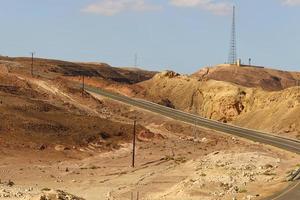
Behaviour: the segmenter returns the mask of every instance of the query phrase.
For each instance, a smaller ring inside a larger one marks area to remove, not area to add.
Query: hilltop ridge
[[[229,82],[238,85],[242,86],[255,88],[256,87],[261,88],[268,91],[277,91],[285,89],[290,87],[297,86],[298,82],[296,81],[300,80],[300,72],[291,72],[279,70],[268,68],[260,68],[253,66],[241,66],[241,67],[233,65],[219,65],[211,67],[205,67],[191,75],[201,80],[213,80]]]

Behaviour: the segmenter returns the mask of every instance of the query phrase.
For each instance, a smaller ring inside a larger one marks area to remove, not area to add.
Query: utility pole
[[[134,58],[134,67],[137,68],[138,66],[138,55],[139,54],[135,53]],[[137,82],[140,82],[141,80],[140,74],[137,70]]]
[[[83,73],[82,78],[82,97],[84,97],[85,85],[85,77]]]
[[[300,97],[300,80],[298,78],[297,82],[298,90],[298,97]]]
[[[196,148],[197,144],[195,141],[197,141],[197,122],[195,119],[194,124],[193,130],[194,144],[194,152],[196,152]]]
[[[138,61],[138,57],[137,53],[135,53],[134,58],[134,66],[137,67]]]
[[[132,166],[134,169],[135,165],[135,155],[136,141],[136,120],[134,121],[133,132],[133,143],[132,158]]]
[[[31,76],[33,77],[34,76],[33,73],[34,57],[34,54],[36,53],[32,52],[31,53]]]
[[[139,200],[139,192],[140,191],[136,192],[136,200]],[[134,200],[134,194],[135,193],[131,192],[131,200]]]

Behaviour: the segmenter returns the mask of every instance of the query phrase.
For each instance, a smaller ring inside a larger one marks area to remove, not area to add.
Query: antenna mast
[[[229,53],[228,62],[230,64],[236,64],[237,59],[237,55],[236,40],[236,21],[235,6],[233,6],[233,10],[232,23],[231,38],[230,43],[230,49]]]

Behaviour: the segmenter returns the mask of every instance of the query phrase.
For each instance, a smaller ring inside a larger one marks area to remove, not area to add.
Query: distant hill
[[[100,78],[116,82],[131,84],[136,83],[150,79],[156,74],[156,72],[148,71],[140,69],[141,70],[134,70],[130,69],[113,67],[105,63],[92,63],[74,62],[70,62],[50,59],[34,58],[34,72],[40,75],[44,75],[49,77],[54,76],[62,76],[60,75],[69,76],[79,76],[84,75],[90,77],[96,78]],[[31,64],[31,58],[18,57],[14,58],[10,57],[5,57],[1,56],[0,59],[0,66],[2,61],[6,66],[10,66],[9,70],[14,71],[28,73],[30,72]]]
[[[266,68],[261,68],[246,66],[241,67],[235,66],[219,65],[214,67],[208,68],[204,68],[193,74],[192,77],[198,78],[202,80],[212,80],[223,81],[233,83],[241,86],[250,87],[256,87],[261,88],[268,91],[277,91],[285,89],[290,87],[297,86],[297,80],[300,80],[300,72],[289,72]]]

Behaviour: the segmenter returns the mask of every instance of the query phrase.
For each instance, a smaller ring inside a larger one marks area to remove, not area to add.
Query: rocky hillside
[[[213,80],[204,81],[194,77],[182,76],[174,72],[169,71],[158,74],[152,79],[139,84],[143,89],[138,96],[167,106],[198,114],[204,117],[228,123],[232,123],[242,126],[289,136],[296,138],[300,138],[300,88],[298,87],[293,87],[280,91],[266,91],[259,88],[250,88],[226,82]]]
[[[246,66],[241,67],[224,65],[217,65],[219,66],[208,68],[204,68],[197,72],[192,75],[192,76],[197,78],[201,80],[212,80],[223,81],[236,84],[242,86],[248,87],[261,88],[268,91],[277,91],[281,90],[298,85],[297,80],[300,80],[300,73],[283,71],[265,68],[252,67]]]
[[[82,94],[80,89],[74,87],[72,83],[61,78],[57,78],[53,81],[28,77],[16,74],[0,73],[0,116],[1,120],[0,127],[0,137],[1,149],[34,149],[38,150],[53,149],[66,149],[70,150],[81,149],[82,152],[95,150],[109,150],[119,148],[121,143],[127,142],[131,140],[131,134],[133,126],[126,123],[118,122],[113,120],[109,117],[110,107],[102,101],[95,98],[88,93]],[[138,132],[147,130],[138,125]]]
[[[132,70],[132,68],[116,68],[104,63],[85,63],[71,62],[56,60],[36,58],[34,60],[34,69],[33,71],[35,75],[44,76],[48,78],[63,76],[67,76],[71,77],[84,75],[88,77],[91,77],[113,82],[128,84],[136,83],[147,80],[153,77],[156,73],[156,72],[141,70]],[[9,57],[0,57],[0,69],[11,72],[29,74],[31,69],[31,58],[23,58],[19,57],[15,58]]]

